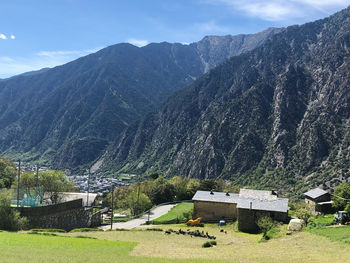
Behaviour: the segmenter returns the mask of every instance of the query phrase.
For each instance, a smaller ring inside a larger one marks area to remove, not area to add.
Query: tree
[[[20,217],[18,212],[11,208],[11,192],[8,190],[0,190],[0,229],[10,231],[16,231],[25,228],[27,224],[27,220],[26,218]]]
[[[157,173],[152,173],[150,176],[150,177],[152,180],[156,180],[159,176],[159,174]]]
[[[207,179],[206,179],[200,182],[200,190],[207,191],[216,190],[217,186],[217,184],[215,180]]]
[[[340,184],[340,185],[336,187],[334,192],[333,199],[333,204],[332,204],[336,209],[341,210],[346,210],[350,212],[350,183],[348,182],[346,183]]]
[[[56,204],[60,201],[60,197],[59,193],[62,192],[76,191],[76,187],[73,182],[69,181],[65,175],[62,171],[52,170],[51,171],[47,171],[43,172],[40,173],[39,184],[39,185],[43,187],[44,196],[46,194],[51,201],[52,204]]]
[[[174,200],[175,196],[175,189],[174,185],[170,184],[165,178],[161,177],[159,177],[155,182],[155,183],[150,194],[150,198],[153,204],[158,204],[175,201]]]
[[[15,179],[16,175],[16,167],[14,163],[6,159],[2,158],[0,158],[0,188],[10,188],[12,184]]]
[[[124,208],[128,208],[131,210],[131,214],[133,215],[137,215],[151,208],[152,206],[152,204],[148,196],[143,193],[140,193],[136,191],[132,191],[127,195],[125,204],[128,206]]]

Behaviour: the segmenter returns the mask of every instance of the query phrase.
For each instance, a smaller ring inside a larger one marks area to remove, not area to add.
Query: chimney
[[[211,195],[214,195],[214,193],[212,189],[210,192]]]
[[[252,210],[252,202],[250,202],[250,210]]]
[[[227,191],[226,196],[230,196],[229,191],[228,193]]]

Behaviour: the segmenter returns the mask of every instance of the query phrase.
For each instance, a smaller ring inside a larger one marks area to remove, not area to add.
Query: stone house
[[[328,192],[324,190],[319,188],[316,188],[304,193],[305,198],[305,202],[308,209],[313,215],[324,213],[332,213],[333,211],[332,205],[331,196]]]
[[[261,217],[268,216],[277,221],[287,222],[288,218],[288,199],[284,198],[278,198],[276,194],[272,191],[266,191],[247,189],[241,189],[239,194],[208,191],[197,191],[192,199],[194,203],[194,217],[202,217],[203,222],[217,222],[222,219],[229,221],[238,220],[238,230],[246,232],[254,232],[258,230],[258,227],[256,223]]]

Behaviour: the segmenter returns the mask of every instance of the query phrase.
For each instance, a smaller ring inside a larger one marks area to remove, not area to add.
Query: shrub
[[[216,241],[208,241],[204,243],[203,242],[202,247],[205,248],[211,247],[218,244],[217,243]]]
[[[20,217],[19,212],[18,212],[11,208],[11,195],[9,191],[7,190],[2,190],[4,191],[0,191],[0,229],[6,230],[9,231],[17,231],[26,228],[28,224],[28,220],[24,217]]]
[[[71,233],[78,232],[90,232],[99,231],[103,231],[102,229],[96,228],[78,228],[74,229],[70,231]]]
[[[271,217],[266,216],[261,218],[260,218],[257,223],[257,224],[259,228],[263,234],[263,239],[268,240],[271,238],[272,231],[268,234],[269,230],[270,231],[277,226],[275,222],[271,219]]]
[[[48,228],[50,229],[32,229],[29,231],[34,232],[53,232],[66,233],[66,231],[62,229],[52,229]]]
[[[311,216],[311,212],[305,208],[300,208],[295,211],[295,216],[300,219],[304,220],[305,224],[308,224],[308,222]]]
[[[156,228],[147,228],[146,231],[151,231],[162,232],[163,230],[164,229]]]
[[[47,236],[59,236],[57,234],[53,233],[41,232],[37,232],[34,231],[26,233],[29,234],[42,235]]]
[[[80,235],[76,236],[75,237],[75,238],[79,238],[90,239],[98,239],[96,237],[92,237]]]

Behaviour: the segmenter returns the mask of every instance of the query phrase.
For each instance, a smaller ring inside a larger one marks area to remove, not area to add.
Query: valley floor
[[[251,263],[255,262],[264,263],[290,262],[307,263],[338,262],[344,263],[344,259],[350,258],[350,243],[339,241],[332,241],[328,236],[331,230],[327,230],[327,234],[308,232],[302,232],[289,236],[285,236],[285,226],[283,227],[280,236],[266,242],[259,242],[261,235],[256,235],[234,232],[232,225],[224,227],[228,234],[220,232],[218,227],[214,225],[208,225],[203,228],[197,228],[200,230],[216,236],[217,246],[210,248],[201,248],[202,244],[208,239],[173,234],[167,235],[163,232],[140,230],[59,234],[63,236],[49,236],[20,233],[14,233],[0,232],[0,262],[116,262],[222,262]],[[175,230],[188,228],[184,225],[161,226],[164,230],[171,228]],[[341,232],[344,237],[350,238],[350,227],[341,228]],[[93,237],[98,239],[81,238],[81,236]]]

